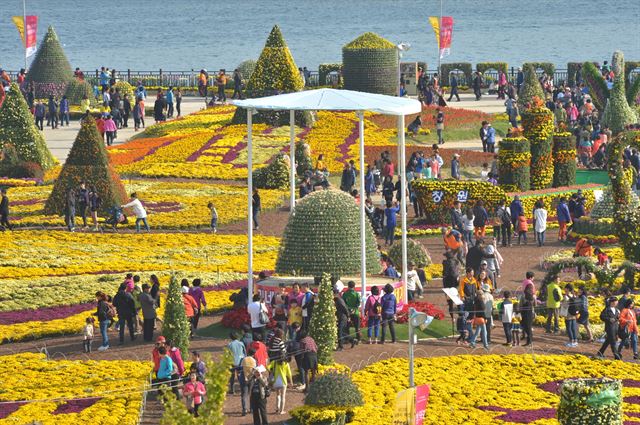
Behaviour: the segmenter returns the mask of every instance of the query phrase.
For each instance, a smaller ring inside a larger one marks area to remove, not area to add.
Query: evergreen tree
[[[521,111],[524,111],[527,107],[527,105],[531,105],[534,97],[538,97],[540,99],[545,99],[544,92],[537,76],[536,71],[532,65],[527,65],[524,70],[524,82],[519,95],[518,104]]]
[[[636,112],[632,109],[627,100],[626,95],[624,74],[624,57],[622,52],[616,51],[613,56],[612,65],[615,75],[613,88],[610,93],[604,111],[602,119],[602,123],[610,128],[614,135],[623,131],[625,126],[637,122],[637,117]]]
[[[323,365],[329,365],[333,364],[333,353],[336,346],[337,336],[336,310],[333,297],[333,286],[330,275],[325,273],[322,277],[318,290],[318,303],[314,307],[310,325],[310,335],[316,343],[318,350],[318,362]]]
[[[165,312],[163,322],[162,335],[175,346],[178,347],[183,355],[187,354],[189,348],[190,324],[185,311],[180,282],[174,274],[171,279],[165,304]]]
[[[49,150],[45,142],[43,134],[36,128],[33,116],[30,112],[27,104],[17,84],[13,83],[10,88],[0,109],[0,150],[7,143],[13,145],[17,152],[19,159],[26,162],[33,162],[38,164],[45,170],[52,168],[57,162]]]
[[[203,400],[203,404],[199,407],[199,417],[195,418],[192,414],[187,411],[185,404],[181,401],[177,400],[172,392],[167,392],[163,400],[165,410],[162,418],[160,422],[161,425],[172,425],[176,424],[187,425],[223,425],[225,418],[223,411],[223,407],[228,387],[228,383],[230,372],[230,368],[233,364],[232,357],[229,351],[225,349],[224,353],[219,361],[213,361],[210,354],[206,353],[204,359],[206,366],[205,382],[206,394]]]
[[[46,203],[44,210],[46,214],[59,214],[64,210],[66,203],[66,195],[70,188],[77,188],[81,182],[85,182],[88,188],[95,187],[101,199],[100,212],[105,213],[115,205],[121,205],[126,199],[125,189],[118,175],[110,164],[108,155],[101,136],[98,131],[94,119],[89,116],[83,122],[62,170]]]
[[[73,71],[56,34],[52,26],[49,26],[48,30],[36,53],[35,57],[30,67],[26,77],[26,81],[27,85],[33,82],[34,85],[36,98],[45,98],[50,95],[61,97],[65,92],[67,84],[73,80]]]

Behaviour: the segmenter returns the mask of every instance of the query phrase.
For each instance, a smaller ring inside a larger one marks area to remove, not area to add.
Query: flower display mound
[[[609,90],[606,82],[598,66],[591,62],[584,62],[582,68],[582,75],[585,85],[588,89],[594,105],[599,111],[603,111],[609,97]]]
[[[412,239],[407,239],[407,260],[408,264],[412,263],[417,267],[424,267],[431,264],[431,258],[426,248],[419,242]],[[398,266],[402,264],[402,248],[401,244],[394,244],[389,250],[388,254],[393,263]]]
[[[571,132],[560,132],[554,134],[553,137],[553,187],[571,186],[575,184],[577,167],[576,158],[577,153],[575,143],[575,139]]]
[[[304,83],[290,51],[278,25],[274,25],[270,33],[264,47],[246,86],[247,97],[253,98],[300,91],[304,88]],[[253,123],[268,123],[272,125],[286,125],[289,121],[289,111],[262,111],[253,117]],[[313,117],[307,112],[296,112],[296,122],[305,127],[310,125]],[[235,124],[247,123],[246,110],[239,108],[231,121]]]
[[[73,78],[73,72],[70,64],[67,59],[53,26],[49,26],[48,30],[37,50],[35,57],[32,62],[25,80],[27,87],[30,83],[34,84],[36,98],[45,98],[51,95],[56,97],[60,97],[65,93],[67,85]]]
[[[560,384],[568,379],[608,377],[623,380],[623,410],[627,415],[640,413],[640,369],[634,363],[594,360],[578,355],[488,355],[484,356],[463,355],[415,359],[415,385],[429,384],[431,388],[428,408],[425,413],[424,423],[429,425],[452,424],[504,424],[523,423],[546,424],[554,423],[560,398],[558,392]],[[394,358],[372,364],[352,374],[353,379],[362,392],[365,405],[356,409],[352,424],[363,425],[388,423],[393,414],[393,405],[397,392],[408,388],[408,363],[406,359]]]
[[[36,127],[33,117],[25,100],[17,84],[13,83],[10,88],[0,109],[0,150],[6,144],[10,144],[15,148],[18,157],[20,161],[34,163],[40,166],[43,170],[47,170],[53,167],[57,162],[49,150],[45,142],[43,134]]]
[[[73,79],[67,86],[65,94],[71,106],[72,105],[80,105],[85,96],[88,101],[89,99],[90,105],[96,104],[92,86],[87,80],[83,80]],[[83,113],[86,111],[79,111]]]
[[[428,302],[424,301],[419,301],[411,300],[408,304],[404,304],[401,310],[398,311],[397,316],[397,323],[407,323],[409,315],[409,309],[413,307],[416,311],[421,312],[433,317],[438,320],[443,320],[445,317],[445,313],[439,308]]]
[[[450,223],[450,216],[449,211],[455,201],[458,200],[472,206],[476,201],[481,200],[485,203],[485,208],[489,211],[494,211],[502,200],[507,201],[507,195],[501,188],[490,183],[481,181],[463,180],[429,180],[423,179],[414,183],[413,187],[417,194],[418,202],[420,202],[426,214],[426,223],[437,224]]]
[[[582,217],[574,221],[572,228],[567,237],[570,241],[575,242],[581,238],[592,239],[596,245],[611,244],[617,243],[619,240],[615,233],[615,229],[614,220],[611,218],[604,218],[596,219],[592,217]]]
[[[276,265],[276,272],[281,274],[319,277],[326,273],[336,277],[360,272],[360,218],[359,207],[351,196],[341,191],[333,190],[315,191],[302,199],[296,206],[295,214],[291,215],[285,228]],[[369,221],[365,221],[366,251],[367,272],[372,273],[377,272],[378,264],[374,234]]]
[[[122,205],[127,198],[124,186],[119,177],[109,162],[109,158],[100,134],[97,129],[95,120],[89,115],[83,122],[62,170],[46,203],[44,209],[45,214],[61,214],[65,211],[67,195],[70,189],[77,189],[81,182],[85,182],[87,189],[95,187],[101,199],[100,212],[106,215],[111,207]]]
[[[135,95],[134,88],[131,84],[126,81],[121,81],[116,82],[112,87],[120,93],[122,99],[123,99],[126,94],[132,106],[135,104]]]
[[[601,199],[595,202],[591,211],[590,216],[591,218],[596,219],[613,218],[614,214],[617,210],[617,206],[614,197],[612,186],[607,186],[603,191]],[[629,204],[632,209],[636,209],[640,208],[640,198],[634,192],[630,192],[630,197]]]
[[[528,109],[532,104],[534,97],[541,99],[545,98],[543,89],[538,79],[536,72],[536,70],[532,64],[527,64],[524,68],[524,82],[518,98],[518,106],[521,112]]]
[[[518,136],[519,137],[506,137],[499,141],[498,161],[499,177],[499,185],[506,190],[521,191],[529,190],[530,186],[530,168],[531,162],[530,143],[526,138]]]
[[[388,95],[394,95],[397,91],[398,65],[397,49],[393,43],[372,32],[368,32],[363,34],[344,46],[342,50],[343,60],[344,89]]]
[[[623,421],[622,398],[622,381],[609,379],[586,379],[573,379],[564,381],[560,387],[560,403],[558,409],[558,419],[561,425],[590,425],[596,423],[615,425],[622,425]]]
[[[0,395],[0,424],[69,424],[90,423],[132,425],[138,424],[142,403],[142,391],[149,374],[149,362],[131,361],[110,361],[48,360],[45,354],[35,353],[23,353],[0,357],[0,372],[3,377],[3,390]]]

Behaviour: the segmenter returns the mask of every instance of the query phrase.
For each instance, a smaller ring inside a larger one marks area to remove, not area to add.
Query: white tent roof
[[[421,112],[421,104],[418,100],[354,91],[323,88],[324,89],[311,90],[259,98],[232,101],[232,104],[245,109],[270,110],[326,110],[349,111],[367,111],[396,116],[413,114]]]

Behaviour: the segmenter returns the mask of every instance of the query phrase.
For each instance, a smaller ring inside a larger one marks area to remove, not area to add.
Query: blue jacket
[[[522,203],[518,199],[518,201],[514,200],[510,205],[510,209],[512,220],[517,219],[517,218],[523,211]]]
[[[173,91],[169,90],[170,91],[167,91],[165,99],[166,99],[167,103],[173,103],[174,99],[174,96]]]
[[[234,340],[229,343],[227,347],[233,356],[234,366],[239,366],[243,358],[246,357],[246,349],[244,345],[240,340]]]
[[[157,379],[167,379],[172,377],[173,371],[173,360],[167,355],[160,359],[159,367],[157,373]]]
[[[68,99],[62,99],[60,102],[60,112],[69,112],[69,104]]]
[[[392,208],[387,208],[384,210],[387,221],[387,226],[388,228],[393,227],[397,224],[396,215],[399,211],[399,207],[390,207]]]
[[[489,126],[487,129],[486,138],[486,143],[489,144],[495,144],[495,130],[493,127]]]
[[[103,85],[108,85],[110,79],[108,75],[105,71],[102,71],[100,74],[100,84]]]
[[[566,203],[559,203],[557,207],[557,217],[558,221],[566,222],[570,222],[571,221],[570,214],[568,207]]]
[[[365,192],[370,193],[374,193],[376,190],[376,188],[374,180],[374,176],[372,171],[369,171],[365,176]]]
[[[396,314],[397,301],[395,295],[392,293],[386,294],[382,296],[380,304],[382,308],[382,312],[386,315],[392,315]]]

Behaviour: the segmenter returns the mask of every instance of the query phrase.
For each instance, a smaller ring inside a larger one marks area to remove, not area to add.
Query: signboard
[[[430,385],[423,385],[412,388],[409,388],[398,393],[394,405],[394,412],[392,425],[423,425],[429,398],[430,390]]]

